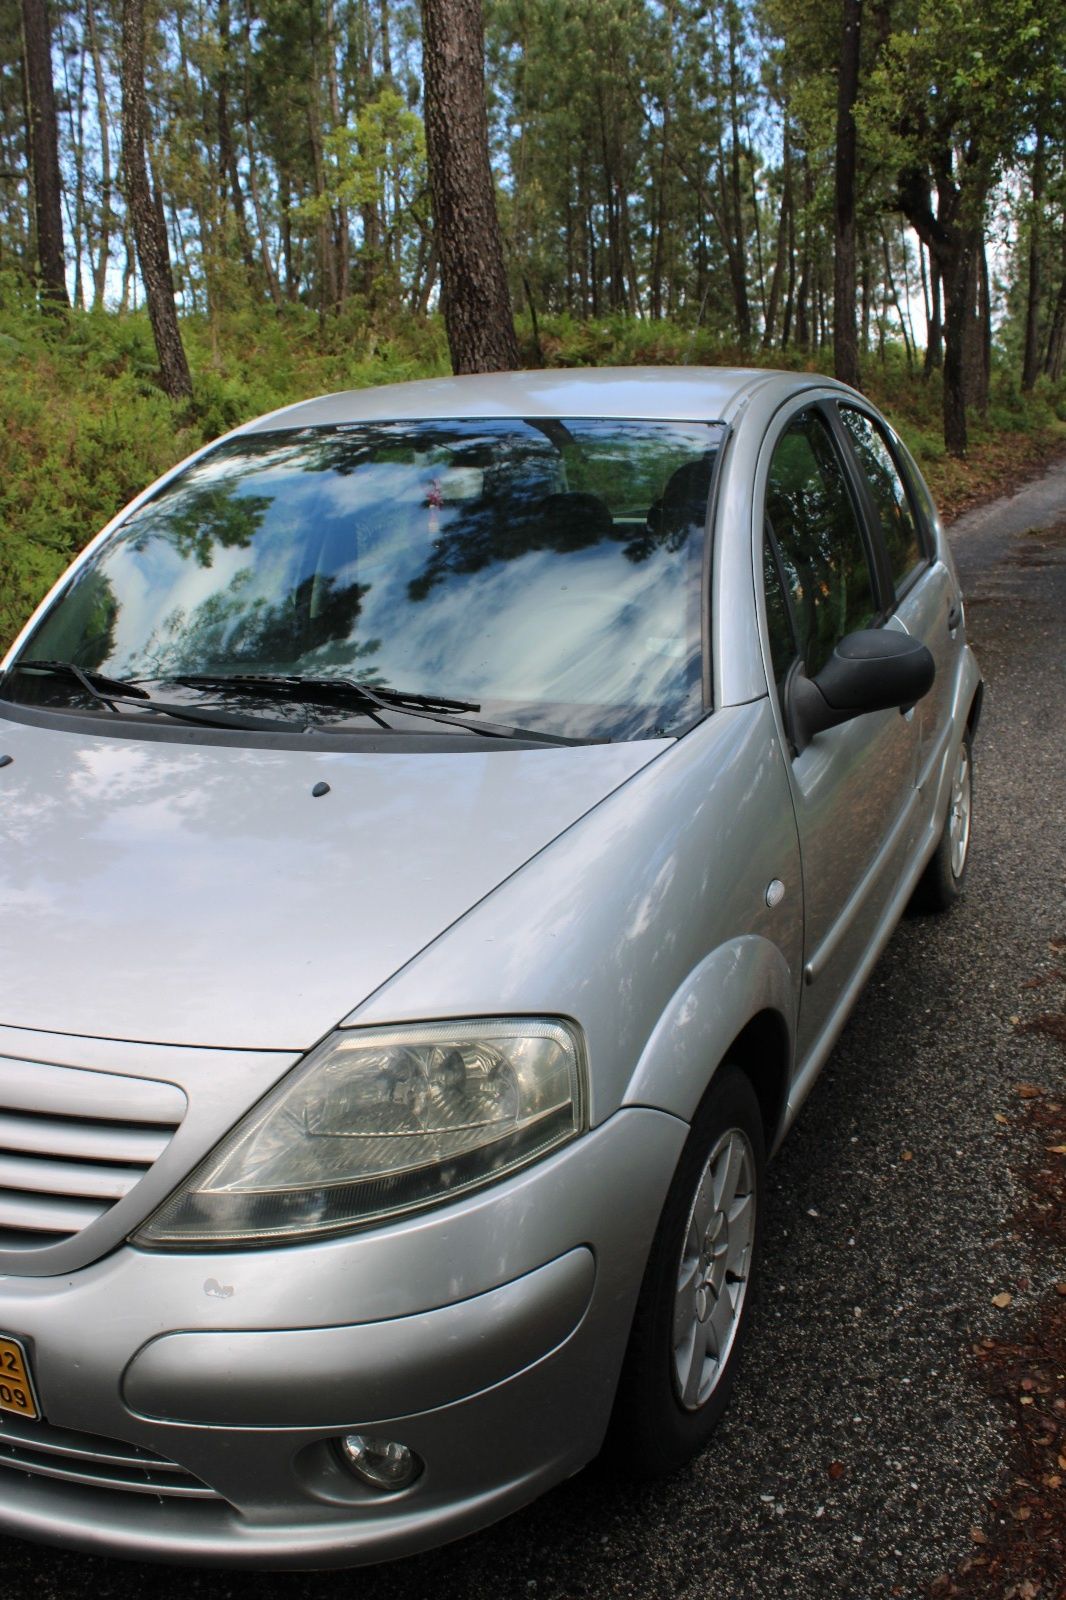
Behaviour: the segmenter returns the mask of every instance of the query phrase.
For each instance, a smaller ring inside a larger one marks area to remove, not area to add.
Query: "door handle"
[[[962,622],[963,614],[961,601],[955,601],[950,606],[947,619],[947,626],[950,633],[954,634]]]

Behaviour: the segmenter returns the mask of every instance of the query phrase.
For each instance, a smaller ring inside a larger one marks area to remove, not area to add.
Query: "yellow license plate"
[[[35,1420],[40,1415],[33,1386],[27,1356],[20,1342],[9,1337],[0,1336],[0,1410]]]

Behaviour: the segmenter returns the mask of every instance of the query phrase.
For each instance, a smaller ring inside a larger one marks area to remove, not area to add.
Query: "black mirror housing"
[[[929,649],[918,640],[895,629],[862,629],[841,638],[825,666],[813,680],[797,670],[788,684],[793,741],[800,750],[819,732],[870,712],[894,708],[906,711],[931,690],[935,675],[935,663]]]

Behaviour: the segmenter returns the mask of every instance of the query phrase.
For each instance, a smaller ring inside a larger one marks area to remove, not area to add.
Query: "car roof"
[[[798,389],[811,384],[812,375],[739,368],[642,366],[509,372],[431,379],[341,392],[292,405],[251,422],[239,432],[266,432],[295,427],[336,425],[360,421],[443,418],[536,417],[603,417],[678,420],[726,420],[742,396],[773,379]]]

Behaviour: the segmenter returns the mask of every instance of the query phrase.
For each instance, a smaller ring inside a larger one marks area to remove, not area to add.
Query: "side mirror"
[[[918,640],[894,629],[862,629],[840,639],[830,659],[813,680],[797,670],[790,680],[788,694],[793,741],[802,750],[817,733],[870,712],[894,708],[909,709],[931,689],[935,675],[935,663],[929,650]]]

